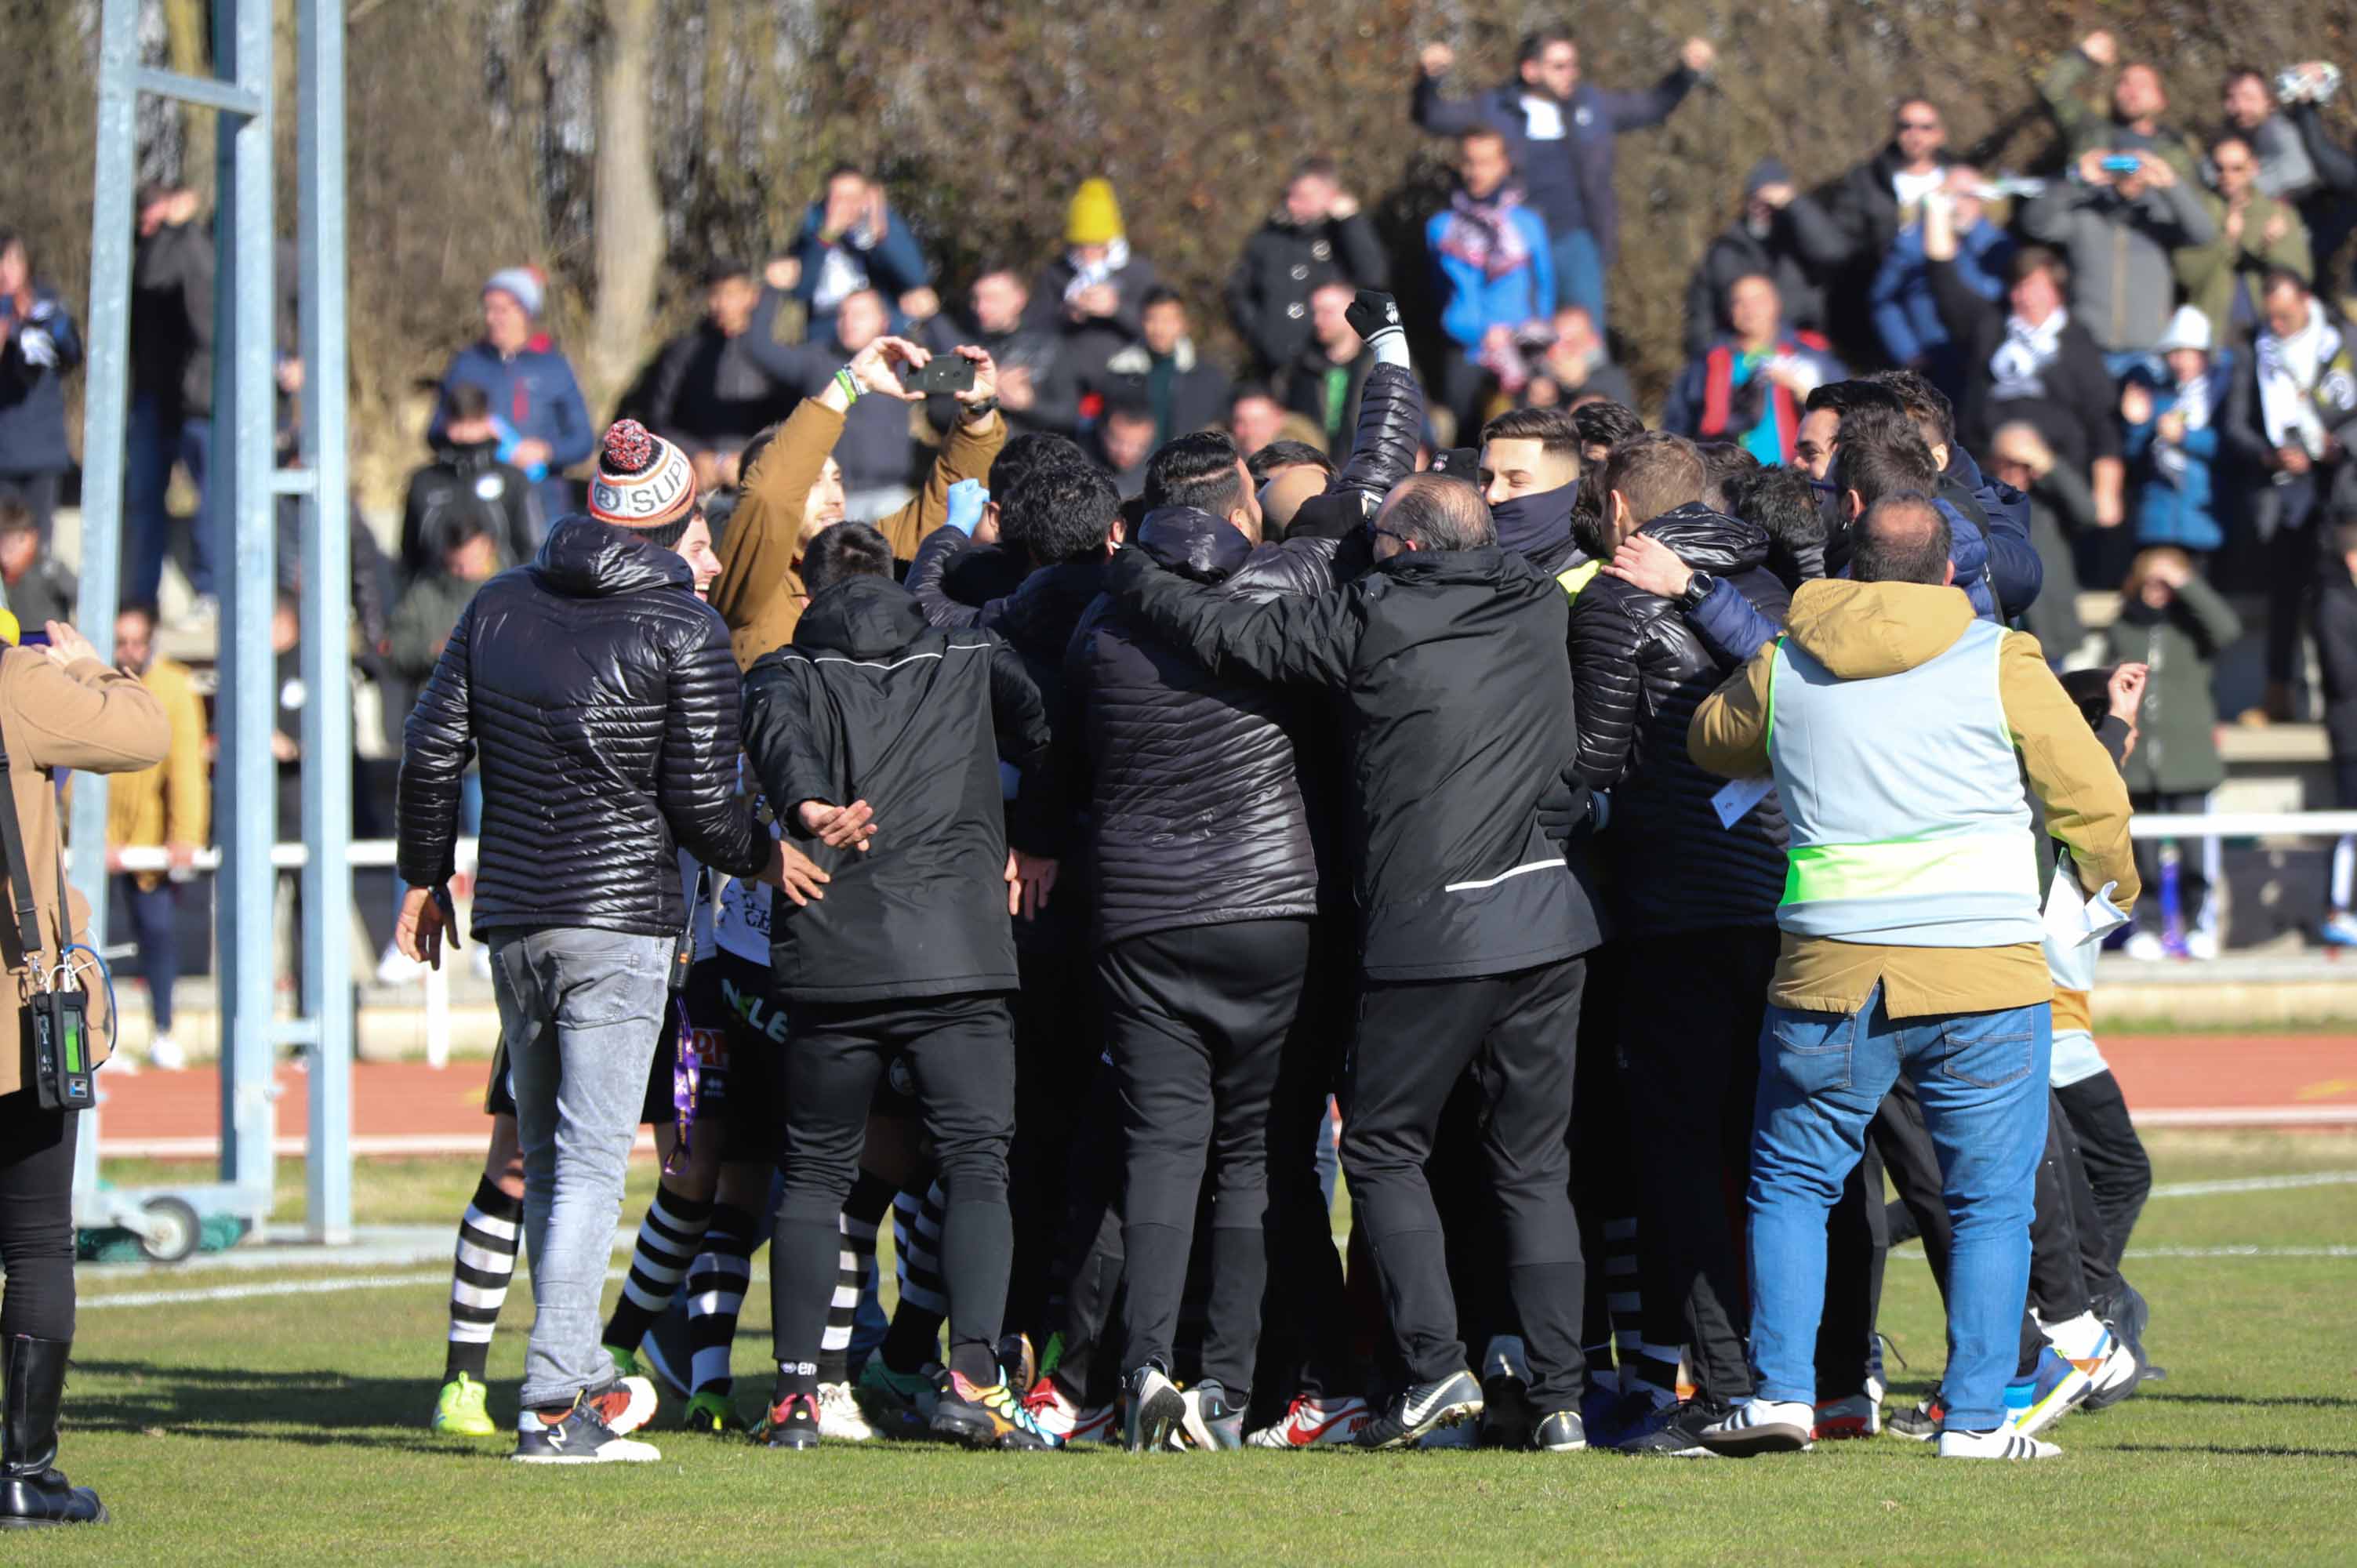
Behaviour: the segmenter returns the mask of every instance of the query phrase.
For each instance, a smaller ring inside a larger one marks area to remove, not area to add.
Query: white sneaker
[[[2061,1450],[2054,1444],[2022,1434],[2007,1426],[1986,1433],[1974,1433],[1953,1430],[1943,1431],[1938,1442],[1938,1456],[1942,1458],[2023,1461],[2061,1457]]]
[[[1282,1420],[1248,1435],[1247,1445],[1275,1449],[1348,1445],[1371,1419],[1371,1412],[1363,1400],[1353,1396],[1314,1396],[1304,1393],[1295,1396]]]
[[[877,1435],[859,1407],[849,1382],[820,1384],[818,1391],[820,1415],[821,1438],[865,1443]]]
[[[1703,1446],[1717,1454],[1743,1458],[1767,1453],[1805,1451],[1813,1447],[1816,1412],[1809,1402],[1778,1402],[1754,1398],[1722,1420],[1704,1428],[1698,1435]]]
[[[392,987],[408,984],[422,980],[428,970],[425,963],[408,957],[401,951],[397,944],[388,944],[382,953],[376,971],[376,982],[382,986]]]
[[[188,1065],[185,1050],[168,1035],[156,1035],[151,1041],[148,1052],[149,1064],[157,1069],[168,1071],[183,1071]]]
[[[2132,934],[2124,946],[2124,951],[2130,959],[2143,962],[2156,962],[2163,961],[2167,955],[2164,942],[2159,934],[2150,930],[2138,930]]]
[[[2219,957],[2221,949],[2217,934],[2212,930],[2197,929],[2186,935],[2185,944],[2188,956],[2193,960],[2202,961],[2215,961]]]

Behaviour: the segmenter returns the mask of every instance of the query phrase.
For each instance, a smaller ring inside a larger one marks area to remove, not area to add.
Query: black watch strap
[[[1697,608],[1716,587],[1717,580],[1708,574],[1695,570],[1690,574],[1689,582],[1680,598],[1681,607],[1687,609]]]

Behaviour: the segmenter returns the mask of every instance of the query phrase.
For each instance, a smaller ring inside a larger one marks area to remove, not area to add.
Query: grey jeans
[[[673,939],[575,928],[542,927],[494,930],[489,943],[525,1169],[524,1233],[536,1305],[520,1402],[527,1411],[570,1405],[578,1393],[600,1393],[615,1380],[614,1367],[600,1345],[600,1303],[623,1194],[625,1172],[667,1003]]]

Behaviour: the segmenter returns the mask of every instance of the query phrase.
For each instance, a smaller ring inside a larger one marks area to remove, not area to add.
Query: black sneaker
[[[1484,1408],[1480,1425],[1479,1445],[1487,1448],[1522,1449],[1530,1445],[1538,1415],[1531,1402],[1526,1382],[1509,1373],[1493,1373],[1482,1380]]]
[[[806,1393],[789,1393],[770,1406],[762,1420],[752,1429],[752,1442],[775,1449],[804,1450],[818,1447],[821,1438],[821,1413],[817,1396]]]
[[[1575,1411],[1561,1411],[1550,1414],[1539,1422],[1531,1437],[1530,1446],[1537,1451],[1556,1453],[1577,1452],[1588,1446],[1582,1417]]]
[[[607,1423],[597,1404],[585,1397],[554,1421],[539,1412],[526,1412],[520,1423],[517,1446],[511,1457],[515,1463],[578,1465],[625,1462],[652,1462],[661,1457],[654,1445],[617,1434]]]
[[[1409,1448],[1436,1429],[1456,1426],[1468,1419],[1480,1416],[1485,1407],[1481,1387],[1469,1371],[1460,1370],[1435,1381],[1412,1385],[1391,1401],[1383,1412],[1369,1422],[1353,1441],[1357,1447],[1369,1451]]]
[[[1159,1368],[1150,1365],[1129,1372],[1124,1379],[1125,1431],[1124,1445],[1131,1453],[1157,1452],[1176,1447],[1189,1412],[1189,1401]]]
[[[1223,1384],[1215,1380],[1205,1379],[1184,1391],[1185,1410],[1180,1426],[1191,1448],[1211,1453],[1243,1447],[1243,1412],[1231,1408]]]
[[[1943,1405],[1937,1393],[1910,1409],[1892,1413],[1885,1418],[1884,1429],[1892,1434],[1921,1442],[1935,1441],[1944,1432],[1945,1413]]]
[[[1616,1452],[1661,1457],[1702,1458],[1713,1456],[1712,1450],[1701,1443],[1701,1430],[1728,1415],[1727,1406],[1698,1399],[1684,1401],[1656,1412],[1613,1446]]]

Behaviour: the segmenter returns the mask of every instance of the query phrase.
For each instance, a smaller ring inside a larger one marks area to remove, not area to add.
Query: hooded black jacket
[[[1342,701],[1351,765],[1351,843],[1363,973],[1379,981],[1441,980],[1508,973],[1582,954],[1600,940],[1585,849],[1576,840],[1569,857],[1542,832],[1536,809],[1559,779],[1570,779],[1577,747],[1571,675],[1563,655],[1568,615],[1562,587],[1495,546],[1462,552],[1397,554],[1340,592],[1253,606],[1187,583],[1140,551],[1123,551],[1108,574],[1108,592],[1152,631],[1187,649],[1216,676],[1243,676],[1332,692]]]
[[[676,849],[728,875],[753,876],[768,865],[770,841],[737,790],[739,680],[721,616],[694,596],[692,573],[681,557],[630,531],[576,515],[555,525],[534,562],[492,577],[465,607],[408,721],[398,789],[399,872],[413,886],[439,886],[452,875],[460,781],[470,756],[479,755],[484,800],[473,929],[545,925],[676,936],[685,924]]]
[[[1065,737],[1084,752],[1097,878],[1095,940],[1101,945],[1170,929],[1317,914],[1318,874],[1288,722],[1294,703],[1286,694],[1261,682],[1216,676],[1103,597],[1082,624],[1071,650],[1070,690],[1082,727]],[[1173,507],[1146,517],[1135,547],[1182,577],[1241,595],[1237,575],[1254,553],[1243,532],[1199,510]]]
[[[1004,879],[1009,834],[997,766],[1002,756],[1020,769],[1027,790],[1043,783],[1049,736],[1039,693],[1013,649],[990,632],[930,628],[912,595],[886,577],[855,577],[824,589],[809,603],[790,646],[765,656],[748,673],[745,696],[746,749],[768,799],[808,854],[833,875],[824,898],[799,908],[778,902],[772,940],[773,984],[789,999],[832,1004],[1010,991],[1019,983]],[[875,809],[877,834],[868,851],[833,850],[805,834],[797,807],[813,799],[839,805],[864,799]],[[1033,849],[1018,816],[1016,843]]]
[[[1611,790],[1612,807],[1604,843],[1620,929],[1631,936],[1772,922],[1785,881],[1787,829],[1773,792],[1729,828],[1723,828],[1710,800],[1727,783],[1692,762],[1685,737],[1694,712],[1729,673],[1712,656],[1676,604],[1600,573],[1572,605],[1570,632],[1572,666],[1578,693],[1579,780],[1593,790]],[[1666,545],[1690,566],[1726,579],[1762,615],[1781,625],[1789,605],[1788,590],[1764,565],[1770,545],[1765,529],[1692,504],[1653,520],[1639,531]]]

